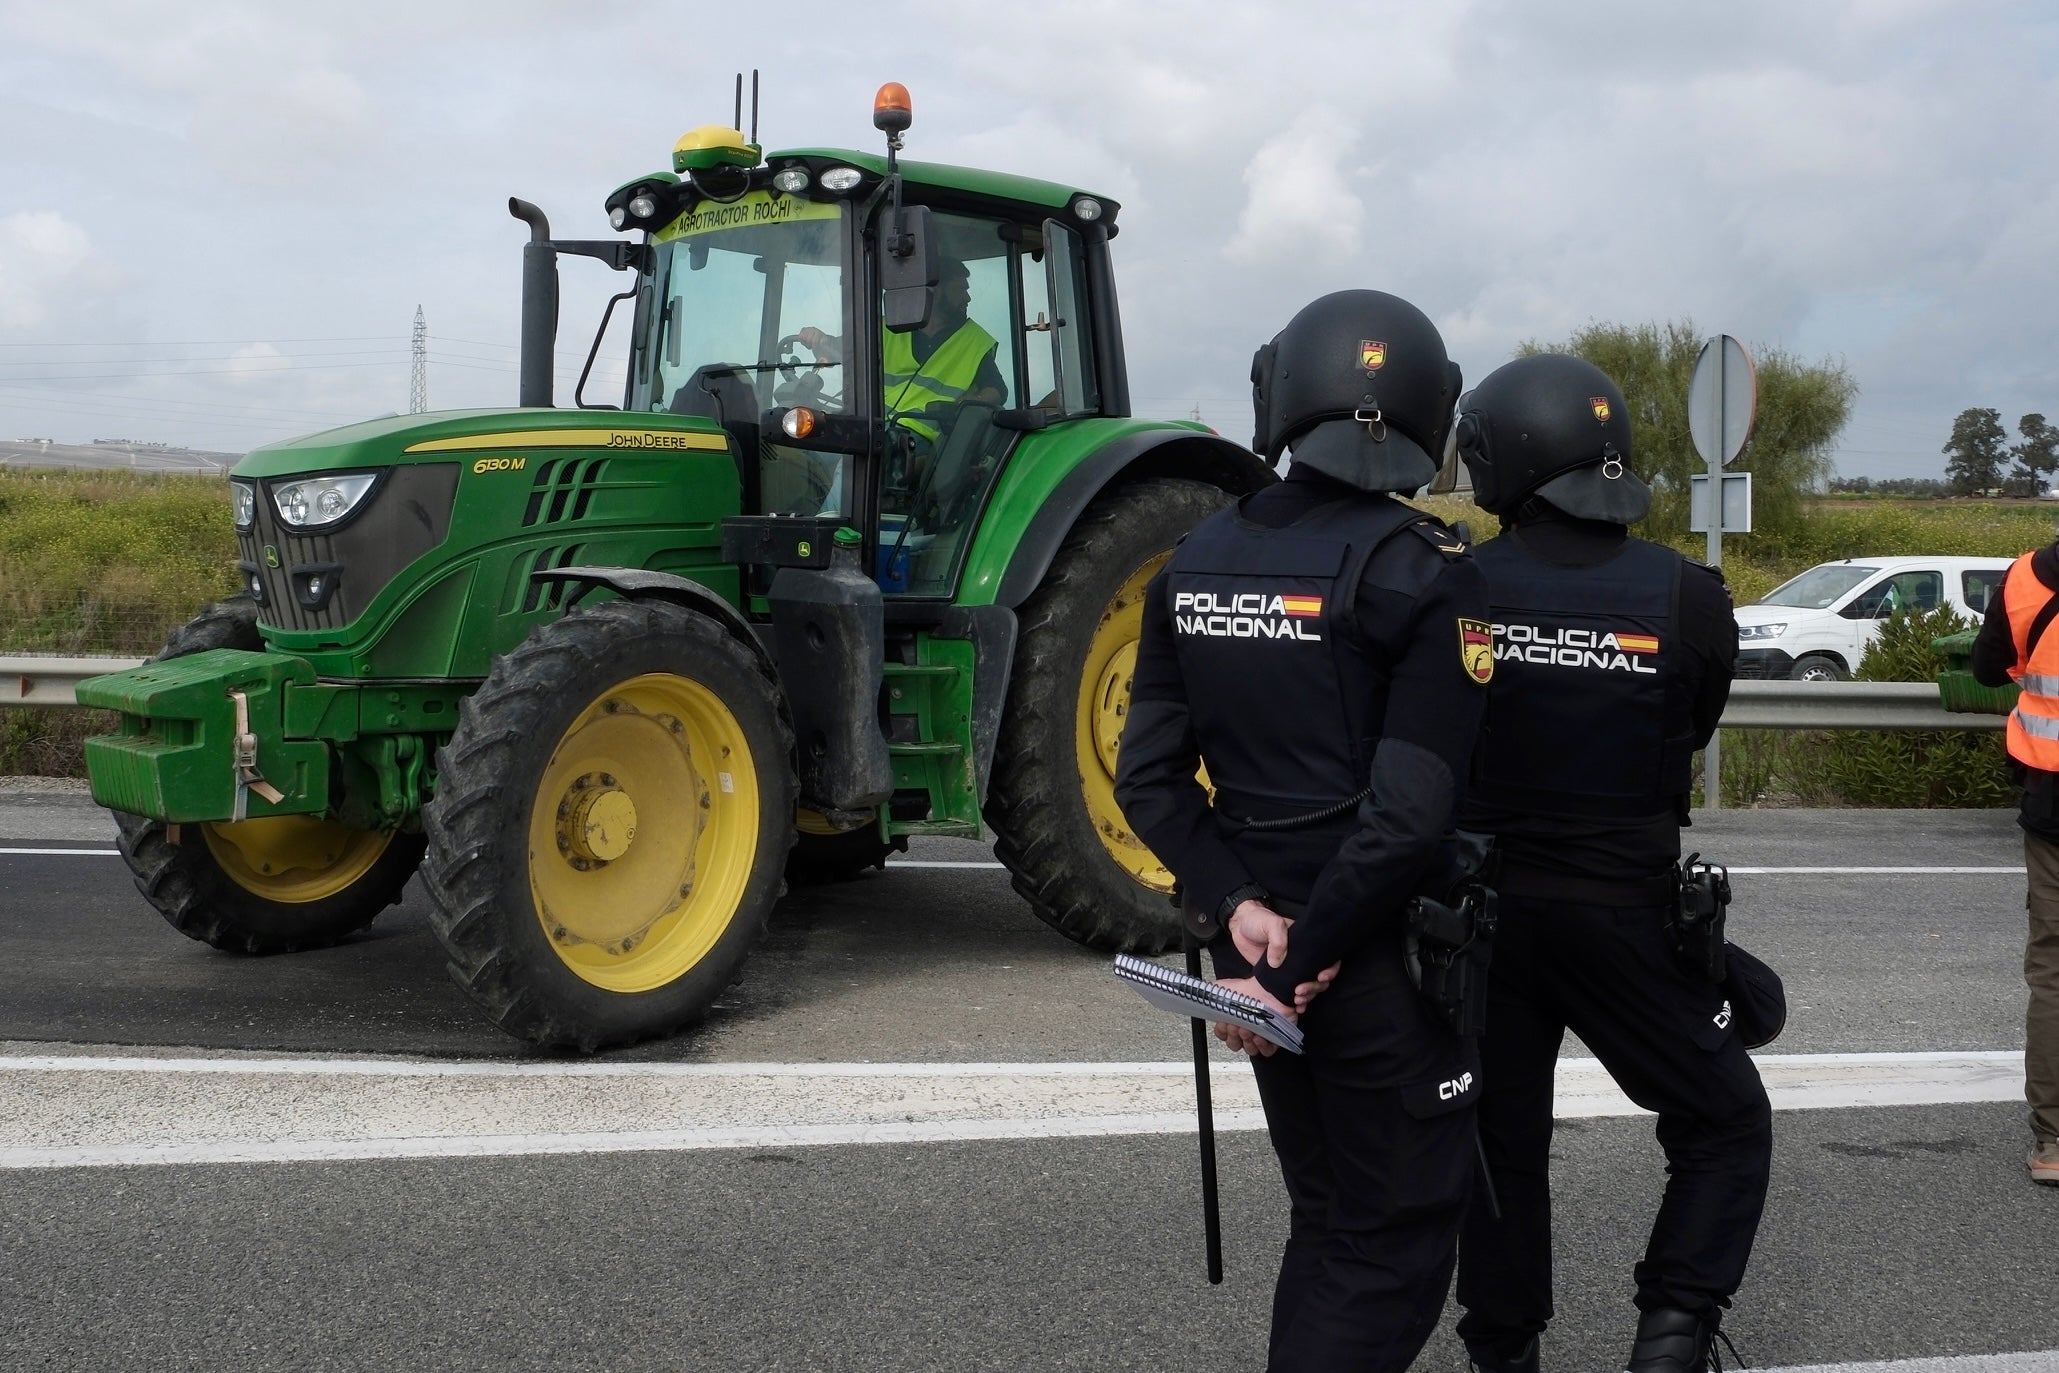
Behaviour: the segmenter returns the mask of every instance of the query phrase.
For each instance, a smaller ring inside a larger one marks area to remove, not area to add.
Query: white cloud
[[[1365,210],[1345,173],[1343,164],[1358,141],[1356,130],[1334,111],[1318,107],[1302,112],[1286,130],[1261,145],[1244,168],[1245,202],[1235,233],[1224,250],[1231,259],[1242,262],[1288,261],[1312,251],[1319,260],[1343,258],[1357,251]]]
[[[47,327],[61,312],[66,300],[76,295],[95,257],[86,231],[54,211],[22,211],[0,218],[0,328],[31,329]]]

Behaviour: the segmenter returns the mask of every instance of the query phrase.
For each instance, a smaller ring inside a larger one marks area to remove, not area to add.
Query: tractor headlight
[[[626,228],[628,213],[624,206],[618,205],[609,210],[609,220],[612,227],[618,231]]]
[[[806,168],[790,167],[777,172],[772,179],[773,186],[785,194],[799,194],[807,190],[810,183],[810,176]]]
[[[1739,633],[1739,640],[1769,640],[1779,637],[1788,626],[1784,623],[1773,623],[1756,625],[1740,626]]]
[[[1100,202],[1090,197],[1080,197],[1073,204],[1073,212],[1081,221],[1090,222],[1099,220],[1104,210]]]
[[[863,175],[858,169],[846,166],[837,166],[824,171],[821,176],[821,183],[824,188],[839,193],[850,191],[860,183]]]
[[[648,220],[656,214],[657,207],[655,197],[648,191],[643,191],[631,198],[627,204],[629,216],[638,220]]]
[[[230,481],[234,525],[240,531],[248,531],[253,527],[255,519],[256,493],[254,484],[242,481]]]
[[[349,517],[365,498],[377,480],[377,472],[345,475],[302,478],[274,488],[273,498],[281,519],[295,529],[310,530],[331,526]]]

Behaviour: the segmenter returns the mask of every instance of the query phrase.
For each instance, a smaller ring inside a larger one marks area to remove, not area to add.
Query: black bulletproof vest
[[[1355,621],[1357,589],[1367,561],[1380,542],[1425,516],[1393,499],[1355,496],[1320,506],[1293,523],[1273,530],[1242,519],[1242,503],[1203,522],[1177,549],[1167,569],[1169,608],[1192,721],[1221,815],[1242,819],[1275,819],[1320,811],[1347,801],[1365,787],[1387,692],[1388,664],[1375,661]],[[1336,824],[1347,828],[1356,821],[1347,809]]]
[[[1636,819],[1669,809],[1688,791],[1694,739],[1689,704],[1679,682],[1682,648],[1677,639],[1681,555],[1649,542],[1630,538],[1610,561],[1590,567],[1559,567],[1531,554],[1517,531],[1473,548],[1474,560],[1486,574],[1494,629],[1494,673],[1469,787],[1472,800],[1483,805],[1602,818]]]

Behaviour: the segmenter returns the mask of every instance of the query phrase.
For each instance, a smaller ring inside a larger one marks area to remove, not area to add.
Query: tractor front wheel
[[[1177,540],[1230,499],[1214,486],[1174,478],[1132,482],[1100,497],[1082,514],[1038,590],[1020,609],[1020,638],[986,811],[1014,885],[1040,918],[1074,940],[1103,951],[1159,952],[1177,939],[1180,926],[1169,899],[1173,877],[1131,830],[1113,795],[1118,745],[1128,706],[1146,585],[1166,565]]]
[[[398,901],[424,850],[421,835],[361,830],[318,816],[293,815],[177,826],[143,816],[115,811],[119,849],[144,897],[182,934],[225,951],[259,956],[327,946],[370,924],[380,912]],[[264,650],[252,599],[235,597],[211,605],[171,635],[155,662],[215,649]]]
[[[454,978],[503,1029],[535,1044],[588,1051],[674,1032],[700,1019],[737,973],[783,889],[782,870],[793,832],[796,788],[792,733],[780,710],[775,683],[753,652],[706,615],[665,603],[615,601],[547,623],[495,664],[484,685],[461,705],[457,729],[438,757],[439,793],[423,813],[430,846],[423,870],[436,907],[431,917]]]

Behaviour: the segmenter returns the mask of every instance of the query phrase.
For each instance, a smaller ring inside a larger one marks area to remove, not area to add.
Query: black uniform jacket
[[[1337,823],[1327,859],[1302,872],[1252,871],[1253,843],[1215,810],[1195,775],[1210,742],[1196,737],[1188,694],[1208,686],[1183,680],[1163,574],[1147,588],[1128,718],[1122,739],[1116,794],[1137,834],[1177,877],[1188,905],[1211,914],[1236,888],[1262,880],[1272,895],[1300,909],[1283,966],[1255,970],[1263,985],[1286,1001],[1296,985],[1379,937],[1399,937],[1402,907],[1442,848],[1483,709],[1485,689],[1468,671],[1459,620],[1486,621],[1486,587],[1479,571],[1448,534],[1426,539],[1404,531],[1381,543],[1360,576],[1354,622],[1388,686],[1370,764],[1371,796]],[[1282,528],[1329,503],[1353,496],[1351,489],[1304,468],[1245,500],[1242,518],[1261,527]],[[1298,722],[1276,716],[1250,721],[1253,732],[1292,732]]]
[[[2006,581],[1995,588],[1975,642],[1971,666],[1976,680],[1986,686],[1999,687],[2011,683],[2010,669],[2016,665],[2017,653],[2004,595]],[[2023,829],[2048,841],[2059,844],[2059,774],[2025,766],[2011,758],[2012,768],[2018,772],[2024,788],[2019,823]],[[2031,564],[2032,573],[2047,587],[2059,590],[2059,543],[2035,551]],[[2059,632],[2058,624],[2049,632]]]
[[[1516,890],[1524,870],[1540,870],[1583,877],[1603,875],[1637,878],[1663,873],[1680,855],[1679,827],[1689,821],[1685,797],[1644,817],[1599,819],[1538,810],[1487,807],[1472,798],[1461,811],[1460,828],[1497,835],[1504,865],[1503,890]],[[1727,701],[1734,669],[1738,634],[1729,595],[1720,573],[1688,559],[1680,580],[1676,634],[1684,652],[1667,712],[1689,719],[1696,749],[1704,747],[1715,731]],[[1573,518],[1539,501],[1528,504],[1519,523],[1524,544],[1534,556],[1561,567],[1596,567],[1622,553],[1628,536],[1625,526]],[[1609,722],[1600,719],[1596,731],[1605,733]]]

